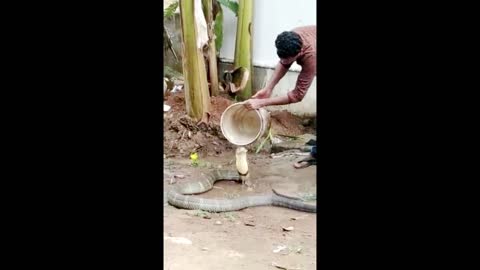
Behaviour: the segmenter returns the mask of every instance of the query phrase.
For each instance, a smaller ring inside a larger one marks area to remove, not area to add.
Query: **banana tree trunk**
[[[252,26],[253,4],[253,0],[239,0],[238,15],[237,29],[235,50],[234,63],[235,68],[242,67],[248,69],[250,76],[244,89],[240,92],[238,96],[241,100],[245,100],[250,98],[252,94],[252,83],[253,73],[251,55],[252,57],[251,46],[251,32]]]
[[[217,96],[219,91],[218,73],[217,66],[216,48],[215,43],[215,37],[213,29],[214,29],[213,8],[213,0],[203,0],[204,11],[206,19],[208,30],[208,35],[209,39],[208,46],[208,61],[210,84],[211,96]]]
[[[208,89],[207,76],[204,58],[202,50],[197,44],[198,32],[195,16],[195,12],[194,8],[202,8],[200,7],[195,7],[195,3],[202,3],[198,1],[186,0],[180,0],[180,10],[182,33],[183,56],[182,61],[183,69],[185,94],[186,108],[188,115],[197,121],[204,120],[209,109],[210,103],[210,98]]]

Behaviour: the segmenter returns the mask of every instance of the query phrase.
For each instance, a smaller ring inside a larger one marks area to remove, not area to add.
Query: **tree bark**
[[[210,102],[210,98],[208,88],[206,68],[202,48],[197,48],[197,38],[198,32],[194,15],[195,1],[191,0],[179,0],[182,32],[182,39],[183,53],[182,64],[183,68],[186,109],[188,115],[197,121],[204,120],[209,110]]]

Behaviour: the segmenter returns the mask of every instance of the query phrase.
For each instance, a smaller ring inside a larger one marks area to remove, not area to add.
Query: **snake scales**
[[[213,170],[210,172],[202,175],[198,181],[184,183],[175,185],[167,194],[168,203],[176,207],[180,208],[198,210],[203,210],[211,212],[221,212],[241,210],[248,207],[259,206],[268,206],[270,205],[289,208],[301,211],[316,213],[316,205],[309,204],[297,198],[282,195],[273,190],[272,194],[245,196],[233,199],[213,199],[201,198],[194,196],[187,196],[193,194],[197,194],[206,192],[213,188],[214,182],[222,180],[231,180],[240,181],[240,176],[237,171],[229,170]]]

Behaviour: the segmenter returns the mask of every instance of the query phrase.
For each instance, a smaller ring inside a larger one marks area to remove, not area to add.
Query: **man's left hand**
[[[264,104],[264,100],[260,99],[250,99],[246,101],[245,100],[244,104],[247,109],[250,110],[258,109],[265,106]]]

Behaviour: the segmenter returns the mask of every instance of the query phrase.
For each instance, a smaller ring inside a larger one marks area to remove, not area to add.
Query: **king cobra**
[[[197,181],[189,182],[175,185],[167,194],[168,203],[179,208],[197,210],[202,210],[212,212],[220,212],[235,211],[250,207],[259,206],[275,206],[288,208],[301,211],[316,213],[316,205],[306,203],[300,199],[280,194],[273,189],[271,194],[245,196],[233,199],[213,199],[201,198],[189,195],[204,193],[212,189],[215,182],[222,180],[247,181],[249,176],[248,169],[248,165],[246,155],[247,150],[243,147],[238,147],[236,153],[236,163],[237,171],[231,170],[227,170],[215,169],[205,174],[201,174]]]

